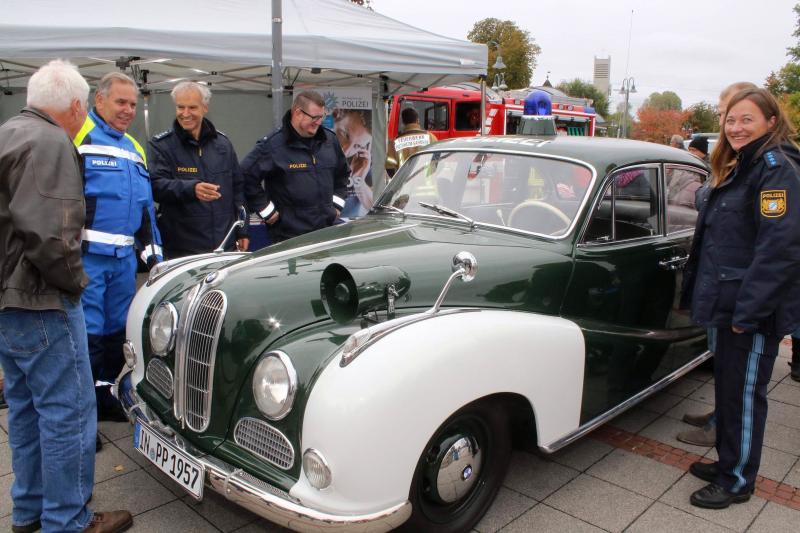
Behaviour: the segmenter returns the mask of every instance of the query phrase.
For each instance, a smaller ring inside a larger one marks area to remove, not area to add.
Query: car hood
[[[331,302],[323,297],[323,281],[350,275],[359,287],[360,300],[370,299],[375,308],[385,307],[384,287],[393,282],[399,294],[394,303],[398,313],[429,308],[433,305],[452,271],[452,259],[459,252],[468,251],[477,257],[478,272],[474,282],[454,284],[442,307],[497,307],[556,314],[568,273],[568,246],[492,230],[470,229],[462,224],[445,225],[436,222],[384,217],[371,217],[311,234],[302,239],[295,239],[220,269],[224,279],[214,287],[225,293],[228,303],[224,330],[233,346],[232,362],[238,366],[276,344],[287,333],[315,322],[330,320]],[[349,321],[356,326],[361,320],[360,313]],[[342,325],[347,323],[346,317],[335,316]]]

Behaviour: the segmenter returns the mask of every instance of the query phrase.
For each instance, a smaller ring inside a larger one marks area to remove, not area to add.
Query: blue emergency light
[[[530,115],[547,116],[552,115],[552,101],[550,96],[547,92],[540,90],[532,90],[526,97],[524,103],[524,115]]]

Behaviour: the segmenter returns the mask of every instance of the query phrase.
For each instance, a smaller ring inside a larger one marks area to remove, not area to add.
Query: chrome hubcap
[[[479,477],[482,463],[482,456],[475,440],[467,437],[460,436],[453,441],[440,458],[439,467],[436,477],[436,488],[439,498],[446,503],[456,502],[469,492]]]

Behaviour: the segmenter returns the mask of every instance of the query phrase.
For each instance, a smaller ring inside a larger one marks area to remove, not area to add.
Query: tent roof
[[[82,0],[76,3],[59,0],[3,0],[0,24],[0,85],[25,86],[29,76],[38,66],[55,57],[71,58],[91,81],[122,65],[154,91],[167,90],[180,78],[209,82],[216,88],[265,91],[270,86],[271,42],[271,2],[267,0],[139,0],[133,4],[103,0]],[[365,77],[376,86],[385,75],[390,94],[465,80],[487,73],[487,46],[445,37],[413,27],[342,0],[282,0],[283,70],[284,85],[363,85]]]

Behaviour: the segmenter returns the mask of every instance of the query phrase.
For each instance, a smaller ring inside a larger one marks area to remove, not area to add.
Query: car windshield
[[[569,229],[583,202],[594,174],[590,168],[573,162],[536,156],[490,152],[442,151],[422,154],[412,158],[401,168],[378,201],[378,206],[398,208],[408,213],[432,214],[438,211],[430,206],[443,207],[454,212],[463,220],[473,220],[477,223],[498,225],[554,237],[563,236]]]

